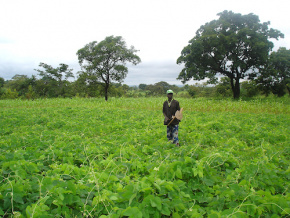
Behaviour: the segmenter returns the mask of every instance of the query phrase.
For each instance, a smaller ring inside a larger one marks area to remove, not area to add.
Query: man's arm
[[[167,114],[163,113],[164,116],[166,121],[171,120],[165,115]]]
[[[165,122],[166,121],[170,120],[167,116],[165,112],[165,103],[164,101],[163,108],[163,114],[165,118]]]
[[[181,111],[180,110],[180,106],[178,101],[177,103],[177,110]]]

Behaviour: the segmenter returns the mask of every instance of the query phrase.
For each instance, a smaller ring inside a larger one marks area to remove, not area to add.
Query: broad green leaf
[[[175,173],[177,177],[177,178],[182,179],[182,173],[180,169],[181,168],[177,168],[176,172]]]
[[[26,209],[26,216],[28,217],[32,217],[32,208],[29,206],[27,206]]]
[[[196,168],[192,168],[192,171],[195,178],[198,174],[198,169]]]
[[[154,183],[154,186],[160,191],[161,191],[161,187],[158,185],[160,184]]]
[[[198,173],[199,177],[202,178],[203,178],[203,170],[199,170]]]
[[[281,214],[284,215],[290,215],[290,208],[284,208]]]
[[[137,193],[135,193],[130,197],[129,202],[129,204],[130,206],[132,202],[137,195]]]
[[[156,207],[160,212],[162,208],[162,203],[160,198],[156,196],[154,198],[150,199],[151,205],[152,207]]]
[[[254,205],[247,205],[247,214],[252,215],[250,216],[254,216],[256,213],[256,206]]]
[[[164,205],[163,204],[161,212],[163,215],[170,216],[171,212],[168,206]]]
[[[123,215],[128,216],[134,218],[134,217],[138,218],[142,218],[142,212],[136,207],[128,207],[128,208],[124,210]]]
[[[180,215],[177,213],[173,213],[172,216],[174,218],[180,218]]]
[[[62,193],[59,193],[59,197],[63,202],[64,198],[64,197]]]
[[[114,201],[118,200],[118,197],[114,195],[112,196],[110,196],[109,199]]]

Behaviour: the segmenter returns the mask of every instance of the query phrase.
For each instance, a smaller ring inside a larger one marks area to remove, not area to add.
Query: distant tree
[[[3,99],[15,99],[19,97],[17,96],[19,96],[17,91],[16,90],[12,90],[9,88],[5,88],[3,91],[2,95],[0,96],[2,100]]]
[[[123,83],[122,88],[124,91],[125,92],[127,92],[130,88],[128,85],[124,84]]]
[[[145,90],[147,85],[145,84],[139,84],[139,89],[144,90]]]
[[[163,88],[165,94],[167,92],[165,91],[171,88],[171,85],[168,83],[164,81],[160,81],[160,82],[155,83],[155,86],[159,86]]]
[[[163,95],[167,93],[165,92],[169,89],[171,89],[171,85],[164,81],[159,81],[161,82],[158,82],[154,84],[154,88],[153,89],[157,96],[158,95]]]
[[[257,85],[257,87],[261,92],[261,94],[265,94],[263,95],[268,96],[272,91],[272,78],[266,76],[264,72],[263,75],[264,76],[259,76],[255,81]]]
[[[220,95],[224,97],[230,97],[232,93],[230,81],[230,78],[226,77],[222,77],[221,79],[220,77],[220,82],[214,87],[216,87],[216,91],[218,95]]]
[[[112,81],[118,82],[122,82],[126,76],[128,72],[128,68],[125,66],[126,62],[130,62],[135,65],[140,63],[141,59],[135,54],[138,51],[132,46],[128,49],[125,42],[121,36],[109,36],[102,41],[98,43],[94,41],[86,45],[81,49],[77,51],[78,59],[81,66],[84,71],[89,75],[94,75],[97,80],[103,82],[104,84],[105,100],[108,101],[108,93],[109,87]]]
[[[72,72],[72,69],[69,69],[69,66],[65,64],[61,63],[59,67],[55,68],[49,65],[44,63],[40,63],[39,66],[44,68],[44,70],[36,69],[34,70],[40,73],[38,74],[43,78],[41,78],[43,81],[43,85],[45,85],[44,90],[46,90],[46,92],[50,93],[50,97],[65,96],[65,80],[66,82],[68,78],[73,78],[74,76]],[[55,90],[50,90],[50,89],[54,89]]]
[[[26,75],[15,74],[17,75],[13,76],[11,80],[7,81],[7,84],[6,82],[5,87],[15,91],[17,92],[19,96],[25,96],[25,94],[26,92],[27,94],[29,85],[34,85],[36,80],[35,76],[33,76],[30,78]]]
[[[208,84],[206,83],[201,84],[197,83],[195,85],[191,85],[187,87],[187,91],[190,96],[193,97],[214,97],[215,95],[215,87],[208,86]]]
[[[198,87],[193,85],[189,85],[191,86],[188,86],[187,91],[191,97],[196,97],[199,91]]]
[[[170,89],[174,91],[174,93],[178,93],[180,90],[180,88],[176,85],[170,85]]]
[[[145,84],[140,84],[138,88],[144,91],[145,89],[146,93],[146,96],[163,96],[165,95],[167,90],[170,89],[171,89],[175,92],[173,93],[178,93],[181,89],[176,85],[171,85],[168,83],[164,81],[160,81],[152,85],[152,84],[147,85]]]
[[[209,77],[209,82],[214,82],[217,74],[222,74],[230,79],[230,83],[234,98],[239,98],[240,94],[240,79],[250,76],[251,73],[265,64],[269,53],[273,47],[273,43],[268,39],[273,38],[277,39],[284,36],[280,31],[267,27],[271,22],[260,23],[259,17],[253,14],[243,15],[234,13],[231,11],[225,11],[218,14],[219,18],[203,25],[198,29],[194,38],[190,40],[188,45],[182,50],[181,55],[177,60],[178,64],[184,63],[185,65],[177,78],[184,83],[192,78],[196,80],[202,80]]]
[[[0,88],[2,88],[3,87],[5,82],[4,78],[0,77]]]
[[[41,97],[58,97],[59,95],[58,83],[57,82],[55,79],[52,79],[47,77],[43,77],[43,78],[37,80],[34,87],[35,87],[36,93]]]
[[[97,76],[93,74],[88,73],[83,71],[79,71],[78,74],[77,80],[74,83],[74,89],[77,95],[79,96],[86,97],[84,96],[91,97],[99,97],[101,93],[100,92],[101,82],[99,82]]]
[[[3,79],[5,78],[0,77],[0,100],[2,97],[3,94],[4,96],[5,91],[3,87],[4,87],[5,80]]]
[[[285,90],[288,90],[288,94],[290,95],[290,52],[289,48],[288,50],[284,47],[280,47],[277,52],[272,52],[270,55],[266,66],[257,73],[258,76],[256,80],[260,89],[266,94],[272,93],[277,95],[280,97],[286,94]]]
[[[25,96],[28,100],[33,99],[36,97],[36,93],[35,93],[33,88],[32,85],[29,85],[28,88],[28,90]]]
[[[243,96],[248,97],[253,97],[259,94],[258,86],[257,85],[255,81],[243,81],[241,84],[241,92]]]

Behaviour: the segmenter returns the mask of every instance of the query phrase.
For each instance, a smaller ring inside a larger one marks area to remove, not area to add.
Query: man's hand
[[[165,118],[165,122],[168,122],[170,120],[166,115]]]

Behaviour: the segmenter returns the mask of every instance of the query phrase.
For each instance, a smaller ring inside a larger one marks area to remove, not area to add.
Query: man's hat
[[[167,94],[173,94],[173,91],[171,90],[167,90]]]

